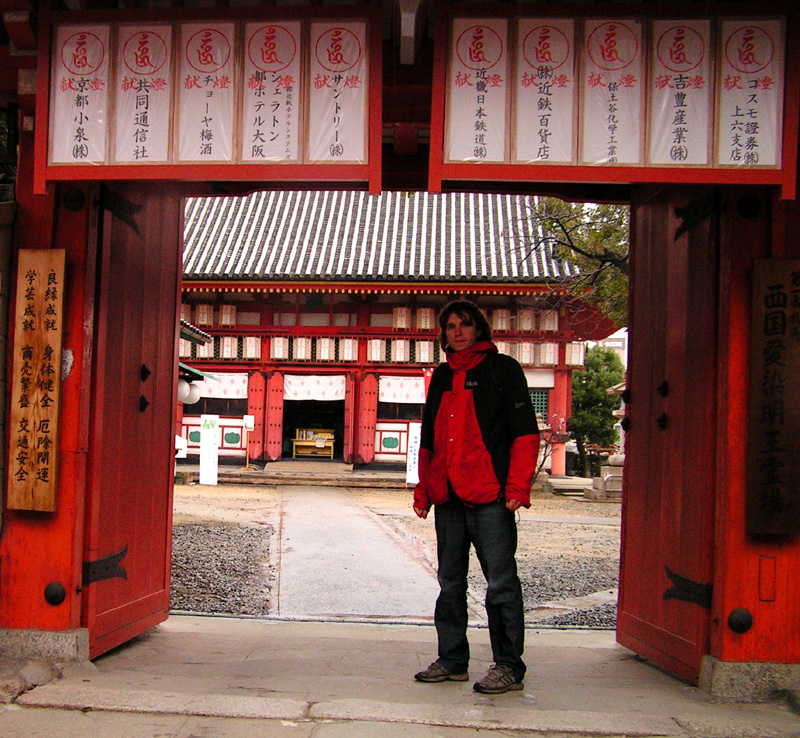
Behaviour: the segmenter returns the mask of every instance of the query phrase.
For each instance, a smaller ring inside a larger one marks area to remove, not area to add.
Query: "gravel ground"
[[[173,537],[171,593],[171,610],[185,612],[263,617],[270,614],[271,578],[268,573],[269,543],[271,533],[270,529],[256,529],[228,523],[192,523],[173,526]]]
[[[171,602],[172,611],[195,612],[262,617],[270,614],[274,573],[270,560],[270,543],[278,524],[278,493],[274,487],[247,488],[232,486],[207,487],[193,486],[175,488]],[[589,503],[580,499],[537,493],[533,497],[531,510],[522,512],[518,519],[519,543],[517,556],[527,622],[538,627],[614,628],[616,615],[615,594],[618,581],[620,528],[618,504]],[[419,520],[410,509],[410,492],[392,490],[353,490],[352,495],[389,525],[405,540],[417,539],[431,562],[435,564],[435,535],[433,519]],[[481,603],[485,595],[485,582],[473,553],[469,587],[474,600]]]

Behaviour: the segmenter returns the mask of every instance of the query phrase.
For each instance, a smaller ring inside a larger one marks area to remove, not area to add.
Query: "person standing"
[[[438,659],[414,677],[421,682],[467,681],[469,659],[467,593],[470,544],[474,546],[487,583],[486,606],[494,665],[473,687],[478,693],[497,694],[522,689],[526,667],[522,659],[524,644],[524,608],[515,557],[518,538],[514,513],[521,507],[530,507],[530,490],[539,452],[539,429],[522,367],[512,358],[498,353],[486,318],[474,303],[463,300],[446,304],[439,317],[440,341],[448,359],[433,372],[423,415],[419,459],[419,481],[414,490],[413,510],[423,520],[434,506],[440,592],[435,605],[434,619],[438,638]]]

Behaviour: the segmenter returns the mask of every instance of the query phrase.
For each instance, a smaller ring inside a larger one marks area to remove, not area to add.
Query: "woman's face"
[[[477,342],[477,325],[473,322],[465,322],[457,313],[453,313],[448,318],[445,327],[445,335],[448,343],[452,350],[459,351],[469,348]]]

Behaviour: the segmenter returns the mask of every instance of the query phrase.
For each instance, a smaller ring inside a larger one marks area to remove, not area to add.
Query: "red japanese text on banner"
[[[234,56],[233,49],[234,23],[203,24],[193,23],[181,25],[181,50],[179,83],[179,134],[178,157],[181,162],[227,162],[232,161],[234,120]]]
[[[168,25],[152,26],[121,26],[118,32],[117,59],[114,83],[115,98],[114,161],[120,163],[163,163],[169,161],[170,123],[170,99],[172,87],[171,53],[172,45],[172,28]]]
[[[519,23],[516,74],[516,110],[515,161],[525,163],[550,163],[569,164],[574,162],[575,78],[575,56],[574,21],[570,19],[522,19]]]
[[[17,272],[17,292],[14,323],[14,343],[12,357],[12,384],[9,415],[8,494],[7,505],[9,509],[47,511],[56,511],[56,474],[58,467],[58,429],[61,363],[63,304],[65,280],[65,250],[20,250]]]
[[[784,72],[784,21],[760,19],[756,21],[724,20],[721,24],[719,62],[718,104],[719,116],[716,163],[721,166],[753,167],[757,166],[770,167],[781,166]]]
[[[587,20],[585,26],[585,39],[581,80],[583,91],[582,161],[587,164],[615,164],[640,165],[642,158],[642,125],[644,81],[641,21],[628,19],[624,20]]]
[[[56,31],[53,53],[50,115],[50,164],[98,164],[106,162],[106,119],[108,111],[109,39],[109,27],[100,25],[60,26]]]
[[[649,81],[649,163],[660,165],[710,165],[710,147],[713,116],[711,42],[711,25],[709,20],[695,20],[683,21],[659,20],[652,24],[652,69]]]
[[[366,22],[333,23],[311,23],[310,54],[308,157],[310,162],[361,163],[366,162],[367,85]]]
[[[453,19],[451,49],[447,86],[448,99],[446,125],[447,141],[445,160],[456,162],[503,162],[506,157],[506,101],[508,90],[508,22],[504,19]]]
[[[275,24],[247,23],[245,31],[245,41],[241,161],[297,161],[299,157],[300,67],[301,61],[300,22],[284,22]]]

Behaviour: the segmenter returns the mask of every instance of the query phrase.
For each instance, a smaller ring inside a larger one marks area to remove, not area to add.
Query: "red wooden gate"
[[[272,372],[267,376],[266,409],[266,421],[267,425],[266,436],[266,453],[269,461],[275,461],[281,459],[282,449],[284,391],[284,381],[283,374],[279,372]]]
[[[90,653],[93,658],[168,617],[172,505],[172,486],[177,374],[177,334],[181,223],[181,200],[165,188],[151,185],[117,185],[104,190],[98,275],[93,377],[95,390],[91,430],[86,532],[83,571],[83,621],[90,633]]]
[[[660,190],[657,199],[651,189],[638,190],[632,213],[634,246],[630,322],[629,395],[624,490],[621,575],[617,633],[619,642],[692,683],[698,680],[701,658],[709,652],[715,474],[715,435],[717,282],[716,273],[717,216],[713,190]]]

